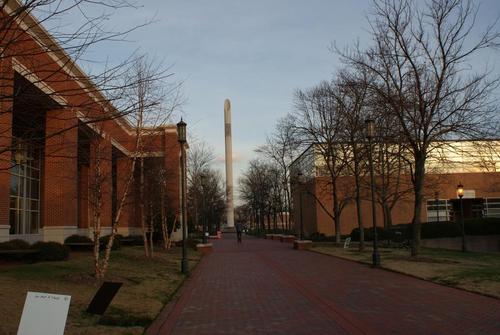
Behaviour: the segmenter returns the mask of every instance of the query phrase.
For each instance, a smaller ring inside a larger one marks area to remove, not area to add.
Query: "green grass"
[[[157,251],[153,260],[145,259],[142,247],[124,247],[119,250],[113,251],[109,270],[105,280],[122,282],[123,284],[103,317],[87,314],[85,310],[100,285],[93,277],[93,258],[91,252],[71,253],[69,261],[57,262],[47,262],[31,264],[8,265],[0,268],[0,314],[2,318],[0,325],[0,334],[16,334],[27,291],[34,291],[72,295],[65,334],[87,334],[91,335],[108,334],[142,334],[145,327],[153,321],[166,303],[170,300],[185,279],[180,272],[180,248],[174,248],[169,251]],[[194,266],[201,256],[190,249],[189,254],[190,265]]]
[[[409,250],[382,248],[380,252],[381,258],[381,267],[408,274],[438,283],[500,298],[500,255],[493,253],[482,253],[423,248],[418,257],[410,257]],[[312,249],[318,252],[324,253],[368,264],[372,262],[371,256],[372,250],[367,247],[362,253],[355,249],[346,249],[324,246]]]

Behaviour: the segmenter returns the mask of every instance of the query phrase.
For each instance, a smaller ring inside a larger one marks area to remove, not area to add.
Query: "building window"
[[[450,212],[452,209],[452,204],[446,199],[435,199],[431,200],[427,200],[427,207],[426,205],[427,213],[427,222],[444,222],[450,220]]]
[[[41,163],[41,155],[40,150],[28,145],[16,149],[12,155],[12,161],[10,191],[9,222],[10,226],[10,234],[37,234],[40,227],[40,185]]]
[[[500,198],[485,198],[484,201],[484,215],[487,217],[496,217],[500,218]]]

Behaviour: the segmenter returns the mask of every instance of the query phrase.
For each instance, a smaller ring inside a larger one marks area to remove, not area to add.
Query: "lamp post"
[[[205,244],[207,243],[207,231],[206,212],[206,208],[205,189],[205,185],[207,178],[206,174],[201,174],[200,179],[201,183],[202,195],[202,213],[203,217],[202,221],[203,229],[202,227],[203,232],[202,243]]]
[[[460,221],[461,225],[462,243],[462,251],[465,252],[466,250],[465,230],[464,226],[464,222],[463,203],[464,189],[462,184],[460,182],[457,186],[457,196],[459,197],[460,209]]]
[[[366,129],[366,133],[365,135],[368,140],[369,148],[368,152],[369,156],[369,163],[371,183],[371,190],[372,212],[373,238],[373,243],[372,264],[374,268],[380,266],[380,255],[378,249],[378,238],[376,220],[375,187],[374,173],[373,169],[372,146],[372,141],[375,135],[375,125],[374,120],[370,119],[365,120]]]
[[[439,212],[439,192],[437,191],[436,190],[434,194],[435,196],[435,204],[437,216],[437,223],[441,222],[440,221]]]
[[[189,274],[189,269],[187,257],[187,247],[186,243],[187,233],[186,201],[186,156],[185,152],[186,136],[186,128],[187,124],[182,119],[177,125],[178,142],[179,142],[181,150],[181,197],[182,235],[182,249],[181,272],[184,274]]]
[[[303,240],[303,234],[304,236],[303,229],[303,214],[302,195],[302,188],[304,184],[303,176],[302,172],[299,171],[297,174],[297,184],[299,187],[299,198],[300,218],[300,223],[299,240]]]

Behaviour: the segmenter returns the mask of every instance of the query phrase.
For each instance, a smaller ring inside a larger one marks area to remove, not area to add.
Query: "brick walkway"
[[[239,246],[232,235],[226,234],[224,239],[215,242],[214,252],[203,259],[185,285],[180,298],[171,310],[163,312],[147,334],[348,334],[500,334],[500,300],[490,298],[434,284],[406,276],[310,252],[292,250],[291,245],[274,241],[245,238]]]

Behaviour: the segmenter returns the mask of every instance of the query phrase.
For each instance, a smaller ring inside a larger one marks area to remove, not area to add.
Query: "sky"
[[[293,97],[295,89],[303,89],[314,85],[320,81],[330,79],[339,65],[337,57],[330,51],[333,41],[342,47],[357,39],[367,39],[365,13],[369,8],[367,1],[295,0],[209,1],[147,0],[139,9],[119,12],[111,18],[115,29],[140,24],[152,18],[154,22],[134,32],[127,37],[128,42],[90,51],[89,58],[121,57],[137,48],[167,65],[171,65],[176,80],[183,81],[183,92],[187,102],[182,107],[182,116],[188,125],[189,140],[202,140],[214,149],[216,158],[214,166],[224,174],[224,131],[223,108],[225,98],[230,99],[232,105],[233,165],[235,186],[250,159],[257,157],[254,150],[265,142],[266,136],[272,132],[278,119],[293,110]]]
[[[371,10],[371,1],[365,0],[201,0],[148,0],[136,2],[142,6],[133,10],[118,11],[109,22],[117,30],[153,19],[154,22],[130,34],[127,38],[127,42],[115,44],[111,47],[104,46],[90,51],[90,57],[119,59],[136,49],[171,66],[176,80],[183,81],[183,90],[186,101],[182,108],[182,116],[187,123],[189,141],[202,140],[214,149],[216,156],[215,167],[224,172],[224,139],[223,108],[225,99],[229,98],[232,102],[234,178],[235,186],[249,160],[256,157],[254,150],[265,142],[266,136],[272,132],[277,120],[293,110],[293,97],[295,89],[304,89],[331,78],[341,65],[338,58],[330,49],[333,43],[343,48],[357,41],[363,46],[370,42],[366,16]],[[495,0],[489,0],[482,3],[478,23],[491,22],[500,14],[500,3]],[[180,114],[177,114],[173,122],[177,122]]]

